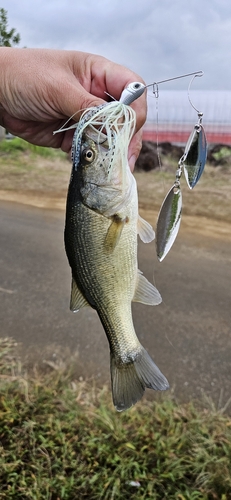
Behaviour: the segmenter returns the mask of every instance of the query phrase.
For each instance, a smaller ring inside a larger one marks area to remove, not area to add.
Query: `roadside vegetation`
[[[3,157],[6,155],[10,158],[9,159],[19,155],[19,153],[25,152],[44,157],[59,157],[64,158],[66,155],[61,150],[33,145],[22,139],[17,137],[3,139],[0,143],[0,156]]]
[[[22,139],[16,137],[12,139],[5,139],[0,142],[0,191],[6,191],[13,192],[15,196],[15,201],[17,201],[17,192],[31,193],[36,191],[39,195],[50,194],[56,192],[61,196],[65,197],[71,169],[71,164],[66,154],[60,150],[32,145]]]
[[[17,346],[12,339],[1,339],[0,346],[0,499],[45,500],[117,499],[188,500],[227,500],[231,498],[231,420],[226,411],[228,407],[218,410],[206,399],[199,404],[177,404],[171,396],[158,397],[156,402],[143,401],[125,413],[117,413],[112,406],[110,390],[106,387],[100,389],[89,383],[76,381],[70,370],[58,367],[39,373],[35,369],[27,373],[17,357]]]

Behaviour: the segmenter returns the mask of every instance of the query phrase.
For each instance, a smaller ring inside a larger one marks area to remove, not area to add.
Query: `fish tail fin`
[[[126,363],[117,363],[115,356],[111,352],[111,373],[112,391],[113,403],[118,412],[129,408],[142,398],[146,387],[151,389],[163,391],[169,388],[168,381],[155,364],[145,349],[141,346],[139,352],[134,359]]]

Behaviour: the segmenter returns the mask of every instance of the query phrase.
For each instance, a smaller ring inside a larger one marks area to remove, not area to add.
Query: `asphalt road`
[[[150,280],[155,279],[155,283],[163,298],[163,303],[156,307],[133,304],[135,327],[139,338],[169,381],[179,401],[200,397],[202,391],[213,398],[216,405],[224,405],[231,396],[231,228],[229,234],[225,231],[218,234],[207,231],[207,222],[200,219],[200,232],[183,224],[173,249],[161,264],[156,260],[154,244],[139,244],[139,267]],[[70,270],[65,254],[63,241],[64,213],[60,211],[44,210],[0,201],[0,337],[10,336],[22,344],[22,353],[29,362],[51,362],[58,363],[63,360],[67,363],[75,363],[76,377],[93,378],[100,382],[110,381],[109,366],[109,351],[106,337],[95,311],[85,308],[76,314],[69,312]]]

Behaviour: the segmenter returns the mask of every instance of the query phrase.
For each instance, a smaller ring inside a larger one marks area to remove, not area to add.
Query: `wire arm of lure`
[[[199,121],[199,124],[201,124],[203,115],[203,113],[196,108],[193,104],[190,97],[190,89],[193,81],[196,77],[201,76],[203,76],[200,74],[194,74],[191,80],[190,81],[188,88],[187,95],[188,93],[188,98],[189,102],[193,109],[197,112]],[[201,73],[203,74],[203,72]]]
[[[197,75],[199,77],[203,76],[204,72],[201,70],[199,71],[198,71],[182,75],[175,77],[174,77],[167,79],[161,81],[155,82],[151,84],[146,85],[146,88],[150,87],[154,85],[158,85],[167,82],[172,81],[178,79],[185,78],[183,77],[193,76],[194,79]]]
[[[194,78],[203,76],[203,72],[202,70],[190,73],[167,79],[156,82],[154,82],[151,84],[146,85],[140,82],[133,82],[128,85],[123,91],[120,97],[119,102],[123,103],[124,104],[129,105],[135,100],[141,96],[147,88],[152,87],[153,87],[153,92],[156,98],[160,97],[159,96],[159,92],[158,85],[163,83],[190,76],[194,76],[193,77],[190,83],[189,88]],[[197,112],[196,108],[195,109]]]
[[[199,77],[203,76],[204,72],[201,70],[199,71],[190,73],[167,79],[149,84],[145,87],[147,88],[152,86],[153,88],[153,93],[157,99],[159,96],[159,90],[158,85],[162,84],[163,83],[179,79],[193,75],[193,77],[190,82],[188,89],[188,97],[189,101],[192,106],[198,113],[198,116],[200,112],[194,107],[189,97],[189,91],[191,84],[195,77]]]

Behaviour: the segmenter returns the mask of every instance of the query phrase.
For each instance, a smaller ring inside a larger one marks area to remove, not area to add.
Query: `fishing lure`
[[[182,208],[182,197],[180,181],[183,170],[185,176],[186,182],[190,189],[194,188],[202,175],[205,165],[207,157],[207,144],[205,132],[202,123],[203,113],[196,108],[192,103],[189,94],[190,87],[194,78],[203,76],[203,71],[198,71],[163,80],[146,85],[140,82],[131,82],[122,92],[119,100],[117,103],[129,105],[141,96],[147,88],[152,87],[153,94],[157,99],[159,96],[159,85],[163,83],[190,76],[192,76],[188,89],[188,98],[191,105],[196,111],[198,116],[198,120],[193,129],[186,144],[184,152],[178,163],[178,167],[176,171],[174,183],[167,194],[163,202],[157,219],[156,232],[156,251],[158,259],[160,262],[164,259],[171,248],[177,236],[180,227]],[[55,133],[67,130],[71,128],[81,127],[81,120],[79,125],[75,124],[65,129],[65,124]],[[91,118],[92,110],[85,110],[87,117]],[[77,159],[80,151],[72,151],[72,158],[74,152]],[[111,105],[112,103],[102,104],[102,107]],[[75,148],[78,148],[78,144],[74,140]],[[116,100],[111,96],[110,97],[116,102]],[[86,118],[84,113],[84,119]]]
[[[156,230],[156,250],[159,261],[163,260],[171,248],[177,236],[180,227],[182,207],[182,197],[180,181],[183,170],[187,184],[190,189],[194,188],[202,175],[205,165],[207,157],[207,143],[204,129],[202,125],[202,121],[203,113],[195,108],[191,101],[189,94],[190,87],[195,77],[199,77],[203,75],[202,71],[197,72],[191,73],[160,81],[149,85],[145,85],[139,82],[134,82],[128,85],[121,94],[120,102],[130,105],[136,99],[142,95],[145,89],[152,86],[155,97],[159,98],[159,90],[158,85],[162,83],[193,75],[188,88],[188,98],[191,105],[198,114],[198,121],[195,125],[186,144],[184,152],[179,161],[174,183],[167,194],[163,202],[158,216]]]
[[[156,250],[158,259],[160,262],[164,259],[171,248],[177,236],[180,227],[182,208],[182,197],[180,181],[183,170],[188,188],[193,189],[199,180],[204,170],[207,157],[207,144],[205,132],[202,123],[203,113],[196,109],[192,103],[189,96],[189,90],[193,79],[197,76],[202,76],[202,71],[194,75],[189,85],[188,92],[188,96],[190,104],[196,111],[198,115],[198,120],[193,129],[186,144],[184,152],[179,161],[174,183],[165,197],[158,216],[156,230]]]

